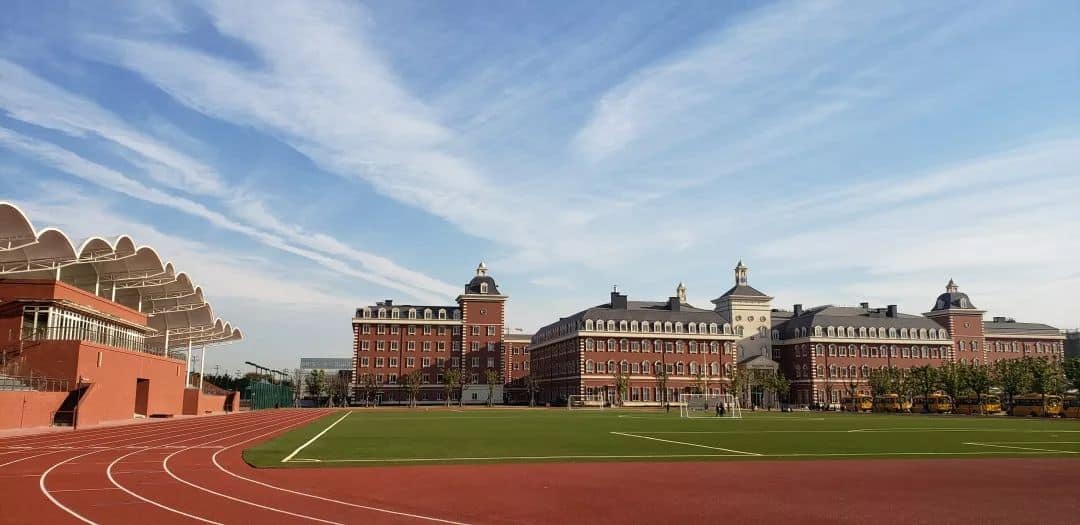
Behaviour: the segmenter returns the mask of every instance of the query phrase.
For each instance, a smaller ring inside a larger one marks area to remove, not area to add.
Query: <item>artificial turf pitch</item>
[[[742,419],[681,419],[676,411],[638,410],[572,411],[564,409],[473,408],[461,410],[415,408],[343,410],[244,451],[244,460],[257,467],[369,466],[395,464],[530,462],[639,461],[968,457],[1080,457],[1080,420],[1027,419],[999,416],[957,416],[878,414],[745,412]]]

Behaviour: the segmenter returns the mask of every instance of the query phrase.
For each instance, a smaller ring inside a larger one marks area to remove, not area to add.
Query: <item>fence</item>
[[[0,391],[28,391],[51,392],[66,392],[70,390],[68,380],[52,378],[41,376],[22,376],[0,375]]]
[[[258,382],[250,385],[244,390],[245,398],[249,400],[250,404],[250,409],[255,410],[293,406],[294,394],[294,389],[284,384],[277,384],[265,382]]]

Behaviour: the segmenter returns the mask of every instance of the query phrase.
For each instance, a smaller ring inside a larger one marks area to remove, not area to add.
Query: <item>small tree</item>
[[[1031,385],[1034,392],[1040,394],[1043,407],[1043,414],[1046,414],[1046,396],[1050,394],[1056,394],[1061,392],[1064,381],[1062,373],[1056,363],[1044,358],[1023,358],[1026,360],[1032,379]]]
[[[975,394],[979,408],[980,413],[984,413],[984,407],[982,401],[984,395],[988,394],[993,384],[991,370],[988,365],[972,364],[964,367],[964,387]]]
[[[1000,387],[1007,398],[1009,406],[1011,407],[1015,396],[1022,394],[1028,391],[1031,385],[1032,379],[1030,369],[1024,361],[1024,359],[1003,359],[994,363],[992,370],[992,376],[995,383]]]
[[[661,393],[662,398],[661,400],[664,407],[668,407],[669,405],[667,388],[668,378],[668,374],[665,366],[663,364],[656,370],[655,377],[655,381],[658,389]]]
[[[444,375],[444,380],[443,384],[444,388],[446,407],[450,407],[452,402],[453,392],[459,389],[461,384],[462,374],[458,368],[448,368]]]
[[[623,371],[620,365],[616,365],[614,376],[616,399],[616,404],[621,405],[624,401],[629,388],[629,377],[627,373]]]
[[[539,383],[531,374],[523,378],[525,387],[529,395],[529,407],[536,407],[536,395],[539,391]]]
[[[305,385],[309,393],[314,397],[316,406],[321,406],[321,397],[325,394],[327,386],[327,378],[324,370],[312,370],[305,379]]]
[[[787,404],[790,393],[791,384],[787,377],[784,376],[782,372],[778,371],[773,377],[772,382],[773,380],[774,391],[777,393],[778,399],[782,404],[781,409]]]
[[[735,367],[733,370],[730,380],[730,384],[733,394],[736,399],[740,400],[740,405],[743,401],[747,401],[746,405],[750,405],[749,400],[744,397],[746,390],[751,386],[753,379],[747,371],[746,369]]]
[[[485,380],[488,387],[488,392],[487,405],[491,407],[494,403],[494,396],[495,386],[500,383],[500,377],[498,372],[495,369],[489,368],[485,370]]]
[[[1063,373],[1073,388],[1080,389],[1080,358],[1069,358],[1064,361],[1063,368]]]
[[[960,397],[965,385],[965,381],[966,365],[955,362],[948,362],[937,369],[937,378],[941,389],[955,401]]]
[[[379,386],[378,381],[375,375],[371,373],[363,373],[359,379],[359,384],[362,397],[365,405],[370,405],[373,399],[374,394],[377,390]]]
[[[402,376],[401,380],[404,388],[408,396],[410,408],[415,408],[417,404],[417,399],[422,387],[422,374],[420,370],[415,370]]]
[[[868,383],[871,390],[871,394],[876,397],[883,396],[887,394],[897,394],[894,375],[894,370],[890,368],[883,368],[881,369],[871,370],[868,379]]]
[[[923,406],[924,412],[929,412],[929,401],[930,397],[938,387],[939,384],[937,370],[929,365],[924,365],[911,368],[908,377],[912,390],[923,397]]]
[[[856,379],[852,378],[845,382],[844,386],[847,396],[851,402],[851,409],[856,412],[858,411],[856,399],[857,392],[859,384]]]
[[[694,378],[693,392],[697,394],[706,394],[706,385],[705,368],[703,365],[695,375]]]
[[[328,377],[328,383],[327,388],[329,396],[332,399],[335,406],[349,406],[350,392],[350,386],[346,377],[341,374],[333,374]]]

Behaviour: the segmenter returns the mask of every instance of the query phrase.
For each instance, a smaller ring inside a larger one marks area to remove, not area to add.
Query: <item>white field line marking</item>
[[[308,446],[315,442],[318,439],[351,414],[351,411],[346,411],[344,415],[335,421],[320,432],[294,450],[294,451],[280,461],[283,463],[287,462]]]
[[[1005,445],[977,442],[966,442],[965,445],[975,445],[980,446],[1001,448],[1034,451],[1049,453],[1075,454],[1078,452],[1072,451],[1058,450],[1038,448],[1028,447],[1023,447],[1012,445]]]
[[[217,525],[224,525],[219,522],[214,521],[173,508],[138,494],[125,486],[120,484],[113,476],[113,470],[116,464],[130,456],[137,454],[144,450],[136,450],[127,454],[118,457],[110,463],[106,469],[107,478],[114,486],[128,494],[142,501],[160,508],[191,519],[205,523]],[[234,426],[219,430],[223,431],[198,435],[187,440],[204,438],[227,434],[231,436],[235,436],[238,427]],[[161,472],[156,470],[145,470],[141,471],[124,471],[129,473],[134,472],[151,472],[156,473]],[[301,418],[290,418],[285,420],[291,422]],[[203,442],[203,446],[215,441]],[[251,432],[240,432],[240,435]],[[183,450],[178,450],[175,455]]]
[[[772,454],[764,453],[751,456],[746,454],[685,454],[655,455],[584,455],[471,457],[421,458],[341,459],[299,460],[317,463],[394,463],[415,462],[511,460],[579,459],[636,459],[697,458],[751,458],[812,457],[877,456],[934,456],[938,455],[953,456],[982,455],[1045,455],[1055,453],[1036,451],[1025,452],[995,451],[963,452],[876,452],[854,453],[786,453]],[[299,461],[294,459],[291,463]]]
[[[633,434],[632,433],[616,432],[611,432],[611,434],[655,441],[690,446],[735,453],[739,454],[755,456],[759,456],[761,454],[731,449],[678,441],[669,440],[665,439]]]
[[[212,463],[221,471],[236,478],[261,486],[326,502],[336,503],[347,506],[381,513],[452,525],[467,525],[469,524],[438,518],[408,513],[353,503],[293,490],[266,483],[237,474],[223,467],[218,460],[218,455],[227,450],[271,434],[277,431],[271,431],[247,440],[236,443],[230,446],[216,451],[211,457]]]
[[[168,461],[174,456],[182,452],[182,450],[173,453],[163,459],[161,463],[165,472],[174,479],[189,486],[220,497],[230,500],[279,513],[289,515],[297,518],[310,520],[331,525],[345,525],[340,523],[323,519],[308,515],[300,514],[277,508],[263,505],[247,500],[242,499],[215,491],[200,485],[195,484],[179,477],[169,468]],[[292,428],[296,424],[291,424],[276,430],[282,430]],[[319,418],[314,418],[299,422],[302,423],[309,423],[314,421]]]

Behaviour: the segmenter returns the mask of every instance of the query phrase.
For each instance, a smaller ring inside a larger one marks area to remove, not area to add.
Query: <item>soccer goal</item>
[[[568,395],[567,409],[572,410],[604,410],[606,402],[602,395]]]
[[[738,419],[742,417],[740,404],[737,398],[730,394],[685,394],[681,396],[680,416],[684,418],[733,418]]]

